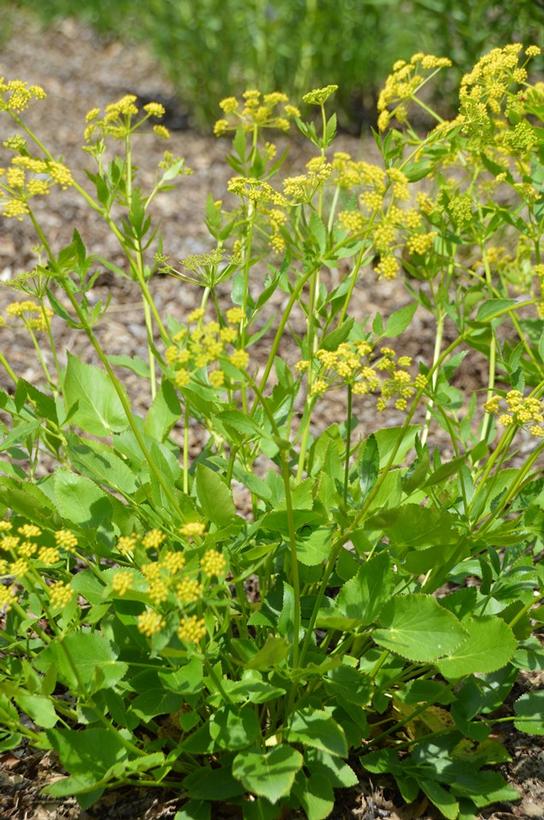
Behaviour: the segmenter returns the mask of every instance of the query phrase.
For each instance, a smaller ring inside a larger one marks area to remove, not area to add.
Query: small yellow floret
[[[176,589],[177,596],[182,603],[194,603],[200,599],[202,595],[202,585],[195,579],[184,578],[178,585]]]
[[[224,574],[227,566],[226,560],[222,554],[214,550],[208,550],[204,555],[201,561],[201,568],[205,575],[212,576],[220,576]]]
[[[157,102],[150,102],[143,106],[144,111],[146,111],[149,115],[153,117],[160,118],[165,115],[165,109],[163,105]]]
[[[196,616],[191,616],[182,620],[178,629],[178,636],[180,640],[189,643],[199,643],[206,634],[206,629],[204,619]]]
[[[166,535],[162,531],[158,529],[152,529],[143,536],[142,543],[145,549],[158,548],[166,539]]]
[[[191,381],[191,375],[189,371],[185,368],[180,368],[175,374],[174,380],[177,387],[182,388],[186,387]]]
[[[60,554],[58,549],[54,547],[42,547],[39,551],[38,555],[38,559],[42,562],[47,565],[51,565],[57,563],[60,559]]]
[[[74,593],[69,585],[59,581],[48,587],[48,592],[51,603],[54,607],[64,607],[68,605],[72,599]]]
[[[162,629],[164,625],[164,620],[160,614],[152,610],[147,610],[138,616],[137,625],[139,631],[148,637],[151,637]]]
[[[74,550],[77,546],[78,542],[76,537],[72,531],[66,529],[62,529],[55,532],[55,539],[57,546],[64,549],[69,551]]]
[[[233,352],[229,357],[230,362],[236,367],[240,369],[246,369],[249,362],[249,354],[244,350],[240,349]]]
[[[22,535],[28,538],[32,537],[36,537],[41,535],[41,529],[36,525],[27,523],[19,527],[17,531]]]
[[[174,574],[180,571],[185,565],[185,557],[183,553],[170,551],[163,555],[161,561],[162,566],[166,568],[170,573]]]
[[[224,382],[224,374],[221,370],[216,370],[209,374],[209,381],[211,385],[215,388],[219,388],[223,386]]]
[[[3,586],[5,585],[0,585],[0,610],[5,610],[6,612],[10,610],[11,606],[17,602],[16,589],[13,585],[9,587]]]
[[[116,546],[117,550],[123,555],[130,555],[134,550],[136,546],[137,540],[135,534],[130,536],[119,536]]]
[[[188,538],[199,537],[203,535],[206,527],[205,523],[197,521],[192,521],[186,523],[180,527],[180,533]]]
[[[244,316],[244,310],[240,307],[233,307],[228,310],[226,314],[227,320],[230,324],[237,324],[243,320]]]
[[[125,595],[131,587],[132,581],[132,573],[128,572],[117,572],[112,578],[111,584],[112,592],[120,596]]]

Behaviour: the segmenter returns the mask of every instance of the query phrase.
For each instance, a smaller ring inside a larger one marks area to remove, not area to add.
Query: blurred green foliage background
[[[217,100],[254,86],[263,91],[283,90],[296,102],[307,89],[331,83],[339,84],[340,125],[356,133],[364,123],[374,122],[376,94],[395,60],[423,51],[452,58],[455,70],[446,73],[438,90],[444,109],[456,102],[450,94],[462,75],[481,55],[492,47],[515,41],[542,45],[544,26],[544,0],[337,0],[0,0],[0,11],[6,20],[21,7],[37,14],[46,25],[66,16],[82,19],[103,34],[146,43],[159,60],[183,104],[187,107],[194,125],[207,128],[218,116]]]

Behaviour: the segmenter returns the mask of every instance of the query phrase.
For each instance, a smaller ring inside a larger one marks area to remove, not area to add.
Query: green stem
[[[296,476],[297,483],[302,480],[309,440],[312,411],[315,403],[315,398],[308,397],[307,403],[301,424],[302,430],[302,435],[299,455]]]
[[[187,399],[185,399],[184,417],[183,436],[183,489],[185,494],[188,494],[189,490],[189,408]]]
[[[421,444],[424,445],[428,437],[434,402],[434,396],[438,381],[439,373],[437,367],[433,371],[431,382],[432,395],[429,400],[427,406],[424,423],[421,436]],[[444,312],[440,310],[437,317],[437,322],[432,364],[434,366],[439,359],[443,338],[445,316]]]
[[[124,390],[115,374],[107,357],[103,351],[95,335],[87,322],[84,314],[68,286],[64,288],[77,316],[106,372],[117,394],[132,432],[149,467],[177,514],[181,517],[181,510],[170,484],[154,462],[134,417]]]
[[[297,301],[306,283],[313,275],[315,269],[311,269],[305,273],[299,276],[298,280],[293,288],[291,295],[283,313],[276,332],[262,377],[259,386],[261,392],[266,387],[280,343],[283,337],[286,326],[293,308]],[[252,415],[257,402],[255,402],[251,410]]]
[[[347,384],[347,410],[346,433],[345,463],[344,466],[344,483],[343,494],[344,504],[347,504],[347,498],[349,479],[349,468],[351,445],[352,410],[352,388],[351,384]]]
[[[11,366],[3,354],[0,351],[0,364],[3,366],[7,373],[14,383],[18,383],[18,378],[16,374],[11,367]]]

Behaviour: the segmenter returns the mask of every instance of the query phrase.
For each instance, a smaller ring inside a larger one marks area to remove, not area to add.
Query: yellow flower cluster
[[[214,550],[208,550],[201,560],[200,566],[205,575],[210,577],[215,576],[221,576],[225,574],[227,565],[225,557],[220,553]]]
[[[409,252],[413,254],[417,254],[421,255],[426,253],[431,248],[436,237],[436,232],[422,233],[415,233],[408,237],[406,245]]]
[[[423,389],[426,383],[425,377],[419,374],[414,380],[408,370],[413,364],[410,356],[398,356],[392,348],[382,347],[377,355],[372,345],[366,341],[342,343],[335,351],[319,349],[315,357],[318,363],[310,391],[312,396],[318,396],[342,383],[351,386],[354,395],[378,394],[377,409],[383,411],[392,400],[396,409],[403,410],[407,408],[407,400],[415,394],[416,390]],[[295,366],[300,373],[312,367],[312,362],[302,361]]]
[[[12,606],[17,602],[16,589],[13,585],[8,587],[0,584],[0,610],[9,611]]]
[[[151,637],[159,632],[164,626],[165,622],[163,617],[158,613],[156,611],[147,609],[138,616],[137,623],[138,630],[147,637]]]
[[[70,170],[60,162],[39,159],[25,155],[19,155],[12,158],[11,163],[7,168],[0,168],[0,195],[2,199],[2,210],[4,217],[22,219],[29,211],[29,201],[35,197],[48,195],[52,185],[57,185],[63,189],[70,187],[73,183],[73,178]]]
[[[16,577],[23,577],[30,570],[29,559],[35,557],[42,565],[51,566],[58,563],[61,558],[60,548],[71,551],[77,542],[72,533],[66,530],[60,530],[54,533],[57,546],[38,544],[32,539],[38,539],[43,535],[42,528],[29,522],[21,525],[17,528],[18,535],[11,534],[13,527],[11,521],[0,521],[0,533],[5,533],[0,539],[0,550],[10,553],[13,559],[11,563],[2,558],[0,562],[6,575]]]
[[[9,318],[16,318],[21,320],[26,328],[33,331],[42,332],[46,331],[53,312],[48,308],[38,304],[31,300],[24,300],[10,303],[7,308],[6,312]]]
[[[2,77],[0,77],[0,109],[16,115],[24,112],[33,100],[41,100],[45,99],[46,95],[45,91],[40,86],[32,85],[20,80],[15,80],[7,81]]]
[[[43,546],[45,547],[41,547],[38,553],[38,560],[47,566],[53,565],[57,563],[60,559],[60,554],[59,550],[55,547]]]
[[[56,608],[64,608],[69,604],[73,597],[74,593],[69,584],[58,581],[48,587],[48,593],[52,606]]]
[[[410,61],[399,60],[393,66],[393,71],[388,77],[378,99],[378,126],[380,131],[385,131],[394,117],[401,124],[407,120],[407,108],[406,103],[413,98],[428,76],[428,72],[435,72],[442,68],[451,66],[451,61],[447,58],[419,53],[413,55]]]
[[[142,544],[145,549],[157,549],[166,539],[166,535],[161,530],[157,529],[152,529],[145,533],[142,539]]]
[[[328,100],[330,96],[338,90],[338,85],[331,84],[324,87],[312,90],[301,97],[304,103],[321,106]]]
[[[520,43],[493,49],[481,58],[471,71],[462,78],[459,99],[459,114],[452,122],[440,124],[435,132],[440,129],[444,134],[458,128],[465,139],[465,148],[478,152],[483,149],[488,155],[492,155],[499,165],[503,165],[510,155],[523,166],[528,152],[538,144],[538,138],[533,126],[526,120],[522,119],[534,93],[538,95],[537,86],[527,88],[527,71],[525,67],[529,59],[538,55],[541,50],[536,46],[529,46],[522,55],[522,47]],[[527,199],[529,185],[518,192]]]
[[[319,156],[313,158],[306,163],[306,174],[286,178],[283,182],[283,192],[290,202],[290,204],[295,205],[304,202],[310,202],[316,192],[329,178],[333,172],[333,166],[324,157]]]
[[[351,189],[358,187],[366,188],[359,196],[360,209],[339,211],[338,220],[341,227],[348,235],[359,238],[368,232],[371,236],[378,258],[374,269],[379,278],[394,279],[400,270],[400,265],[395,253],[401,247],[403,235],[406,239],[407,248],[410,252],[424,253],[430,246],[435,234],[426,234],[421,231],[423,216],[433,206],[429,198],[418,202],[419,208],[406,207],[402,204],[410,198],[408,177],[398,168],[393,167],[386,170],[370,163],[354,161],[348,153],[340,152],[333,157],[333,181],[340,187]]]
[[[504,399],[496,394],[484,404],[484,410],[488,413],[495,415],[500,414],[498,418],[499,423],[504,426],[516,425],[521,426],[530,424],[529,430],[531,434],[537,437],[544,437],[544,401],[534,397],[530,396],[524,398],[522,393],[516,389],[507,393]],[[506,411],[501,413],[502,409]]]
[[[165,603],[169,609],[173,606],[183,609],[201,606],[205,586],[214,585],[226,575],[227,563],[225,557],[214,549],[208,549],[197,564],[193,553],[189,551],[190,563],[186,568],[186,556],[184,552],[165,547],[161,530],[150,530],[142,540],[153,541],[158,552],[154,559],[142,564],[139,568],[141,575],[132,570],[120,569],[113,574],[111,582],[112,593],[122,598],[133,588],[147,593],[148,603],[146,610],[137,618],[137,628],[144,635],[151,637],[161,631],[165,625],[166,613],[159,611]],[[204,621],[198,614],[183,615],[178,632],[180,639],[186,642],[198,643],[205,635]],[[181,535],[190,539],[205,535],[205,526],[204,522],[192,521],[180,527]],[[133,552],[137,544],[137,536],[123,536],[126,542],[125,551]],[[240,315],[234,312],[233,318]],[[7,534],[5,538],[13,537]]]
[[[243,349],[234,347],[238,337],[238,331],[235,326],[243,321],[244,315],[241,308],[235,307],[227,311],[227,326],[221,327],[218,322],[213,321],[202,323],[204,312],[200,307],[188,315],[188,323],[198,325],[190,330],[184,327],[174,336],[174,343],[165,350],[165,359],[173,369],[173,379],[178,389],[189,385],[194,371],[213,364],[218,365],[221,358],[226,357],[237,368],[246,369],[249,362],[249,354]],[[220,369],[214,369],[208,376],[210,385],[216,388],[222,387],[224,383],[224,372]],[[230,344],[231,350],[227,352]]]
[[[29,538],[34,537],[38,537],[43,533],[40,527],[34,524],[27,523],[17,528],[17,530],[22,536]]]
[[[132,554],[137,544],[137,538],[134,534],[130,536],[120,536],[117,541],[116,548],[122,555],[127,556]]]
[[[176,588],[176,594],[179,600],[183,603],[193,603],[197,601],[201,598],[203,589],[202,584],[195,579],[187,578],[183,578]]]
[[[161,119],[165,113],[164,106],[156,102],[151,102],[143,106],[142,111],[138,108],[136,95],[129,94],[116,101],[105,106],[102,117],[100,108],[93,108],[86,114],[86,121],[87,125],[84,132],[85,141],[108,136],[118,139],[123,139],[140,127],[150,118]],[[154,125],[153,130],[160,138],[168,139],[170,135],[167,129],[161,125]]]
[[[288,131],[290,126],[290,120],[300,116],[299,109],[290,104],[287,95],[279,92],[274,92],[262,95],[258,90],[250,89],[244,92],[240,101],[235,97],[228,97],[222,100],[219,105],[224,115],[214,124],[214,132],[215,136],[221,136],[229,131],[235,131],[240,127],[247,131],[253,132],[258,129],[265,128],[271,128],[283,131]],[[280,104],[283,109],[278,111]]]
[[[178,630],[178,636],[180,640],[189,643],[199,643],[206,634],[206,629],[204,619],[196,616],[191,616],[181,620]]]
[[[284,207],[288,204],[284,196],[275,191],[269,183],[261,179],[250,177],[237,176],[231,178],[227,184],[227,190],[239,197],[250,201],[255,204],[268,205],[272,205]]]
[[[122,571],[116,573],[112,578],[111,587],[113,593],[123,597],[132,586],[133,576],[131,572],[127,571]]]
[[[191,539],[196,537],[200,537],[204,534],[206,527],[204,523],[199,521],[192,521],[188,522],[180,527],[180,533],[187,538]]]
[[[77,546],[77,539],[73,532],[69,530],[65,529],[61,529],[56,531],[54,535],[57,546],[70,552],[74,550]]]

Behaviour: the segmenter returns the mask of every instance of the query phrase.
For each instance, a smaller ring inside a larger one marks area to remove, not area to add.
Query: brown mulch
[[[171,99],[172,90],[156,65],[142,48],[99,39],[91,30],[67,20],[46,33],[31,19],[14,17],[10,38],[0,46],[0,75],[42,84],[48,94],[47,103],[35,106],[29,118],[53,153],[62,155],[81,181],[90,158],[80,148],[85,114],[91,107],[102,106],[130,91],[148,99]],[[42,787],[63,775],[54,756],[23,748],[0,755],[0,817],[12,820],[63,820],[99,818],[104,820],[172,818],[182,803],[180,797],[167,792],[126,789],[109,794],[87,812],[81,811],[75,800],[51,801],[39,794]],[[227,143],[186,130],[173,132],[169,149],[185,158],[194,175],[182,179],[177,191],[157,201],[156,215],[160,219],[165,250],[172,259],[207,250],[210,246],[203,218],[206,196],[223,197],[230,171],[224,161]],[[145,355],[145,338],[138,290],[132,282],[105,275],[90,295],[91,300],[112,297],[112,304],[98,331],[100,339],[111,354]],[[512,729],[505,731],[505,741],[514,760],[504,768],[505,777],[522,791],[523,801],[481,815],[496,820],[544,816],[544,739],[523,737]],[[72,190],[51,197],[39,215],[55,248],[69,241],[73,227],[77,227],[91,251],[124,265],[114,237]],[[403,810],[390,780],[365,777],[358,788],[338,794],[338,804],[332,818],[432,818],[426,800]],[[28,224],[0,221],[0,283],[33,266],[35,239]],[[358,285],[354,305],[360,316],[380,311],[386,314],[409,301],[401,283],[367,281]],[[160,312],[180,319],[199,302],[200,291],[170,277],[155,277],[151,287]],[[13,333],[7,351],[8,359],[18,374],[32,382],[41,378],[29,340],[23,334]],[[426,316],[417,314],[402,352],[430,361],[435,330]],[[148,130],[138,135],[137,150],[144,181],[149,182],[165,148]],[[92,360],[85,340],[55,320],[55,330],[63,355],[67,349],[85,359]],[[482,389],[484,362],[478,361],[463,371],[458,386],[467,393]],[[318,424],[326,425],[342,417],[342,399],[329,395],[322,402]],[[357,411],[363,432],[375,429],[377,422],[372,403],[362,403]],[[342,136],[339,147],[358,155],[372,153],[372,144]],[[128,376],[127,383],[139,411],[144,410],[149,400],[138,393],[138,381]],[[13,290],[0,286],[0,313],[13,298]],[[184,121],[174,102],[168,114],[172,123]],[[0,142],[8,136],[6,121],[0,118]],[[199,430],[192,431],[195,451],[200,447]],[[401,414],[388,416],[389,425],[402,422]],[[441,439],[444,455],[448,455],[445,439]],[[295,158],[301,151],[295,146]]]

